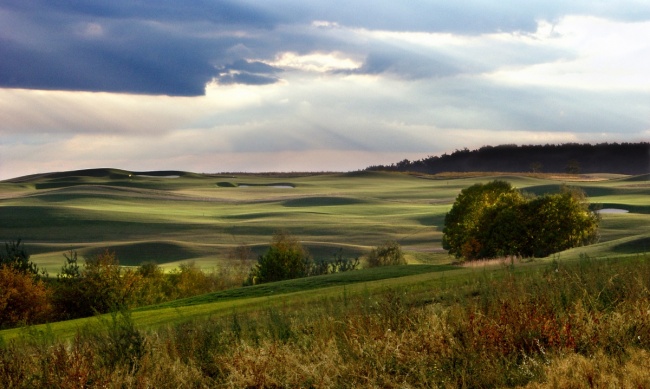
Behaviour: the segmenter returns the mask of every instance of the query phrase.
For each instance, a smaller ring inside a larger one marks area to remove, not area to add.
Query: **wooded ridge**
[[[430,156],[421,160],[411,161],[407,159],[388,165],[370,166],[366,170],[372,171],[406,171],[433,174],[445,172],[533,172],[556,173],[612,173],[636,175],[650,172],[650,143],[645,142],[637,143],[622,143],[580,144],[576,143],[536,145],[519,145],[510,144],[495,146],[485,146],[475,150],[463,149],[439,156]]]

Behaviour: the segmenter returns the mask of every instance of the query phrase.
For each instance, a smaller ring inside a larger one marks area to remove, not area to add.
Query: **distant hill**
[[[149,171],[129,171],[120,169],[108,168],[92,168],[88,169],[84,169],[58,172],[40,173],[13,178],[5,180],[7,182],[15,183],[54,179],[59,180],[64,183],[70,183],[71,180],[83,178],[95,178],[100,179],[104,178],[117,179],[125,179],[132,176],[153,177],[180,177],[195,176],[198,174],[181,171],[171,170]]]
[[[432,156],[416,161],[405,160],[389,165],[368,166],[367,171],[403,171],[433,174],[445,172],[508,172],[581,173],[612,173],[638,175],[650,172],[650,142],[622,143],[580,144],[574,143],[555,145],[513,145],[485,146],[475,150],[464,149],[439,156]]]

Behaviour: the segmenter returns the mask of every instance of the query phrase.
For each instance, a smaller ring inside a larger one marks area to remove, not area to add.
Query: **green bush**
[[[258,262],[251,271],[248,281],[249,284],[258,284],[302,277],[308,276],[312,265],[312,259],[308,252],[297,239],[285,231],[279,231],[274,236],[270,246],[266,253],[258,257]]]
[[[400,245],[395,241],[388,241],[376,247],[368,254],[367,261],[369,267],[389,266],[406,264],[406,261]]]

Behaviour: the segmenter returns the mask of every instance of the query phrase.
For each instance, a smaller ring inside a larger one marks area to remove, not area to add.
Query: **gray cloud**
[[[490,0],[471,0],[457,1],[439,0],[404,2],[391,1],[379,3],[375,0],[361,0],[352,2],[341,0],[331,0],[323,3],[306,2],[298,0],[281,0],[267,3],[263,5],[269,12],[274,9],[292,10],[290,14],[293,19],[305,21],[324,20],[351,27],[397,31],[446,32],[461,34],[475,34],[518,31],[531,32],[535,31],[538,20],[543,19],[553,21],[567,14],[586,14],[614,19],[640,21],[650,19],[650,7],[645,3],[633,0],[624,0],[613,2],[595,2],[591,0],[576,0],[569,2],[562,0],[538,0],[522,2],[518,0],[505,0],[498,2]]]
[[[409,80],[432,76],[446,76],[468,71],[439,53],[433,57],[396,48],[368,47],[361,41],[347,41],[326,30],[307,31],[303,28],[315,20],[326,20],[351,28],[478,34],[501,31],[535,31],[539,19],[554,20],[567,12],[596,14],[626,19],[645,20],[650,17],[650,7],[635,1],[610,3],[543,1],[528,3],[523,7],[519,1],[494,2],[485,0],[408,2],[386,2],[379,5],[374,1],[364,0],[350,3],[339,0],[316,2],[285,0],[266,2],[217,0],[192,2],[118,0],[109,2],[46,0],[6,0],[0,6],[0,49],[0,86],[19,88],[100,91],[189,96],[203,95],[206,84],[216,77],[222,84],[239,83],[261,85],[277,82],[277,77],[259,69],[261,62],[241,62],[245,59],[272,59],[277,53],[292,50],[300,53],[335,48],[366,57],[365,64],[356,72],[366,74],[392,73]],[[224,69],[238,63],[259,68],[224,74]],[[250,56],[246,58],[238,57],[236,47],[245,47]]]
[[[371,51],[360,68],[356,69],[335,71],[332,73],[345,74],[366,74],[371,75],[384,74],[388,74],[408,79],[416,79],[432,77],[442,77],[455,75],[462,72],[461,68],[442,56],[434,52],[430,53],[417,53],[406,50],[390,49],[392,50]]]
[[[257,85],[267,85],[275,83],[279,81],[278,78],[245,72],[240,73],[232,73],[220,74],[216,79],[219,84],[226,85],[236,84]]]
[[[25,27],[18,31],[0,28],[0,86],[9,87],[60,90],[81,90],[193,96],[202,95],[206,84],[218,73],[215,66],[235,60],[227,50],[238,44],[247,43],[251,38],[236,36],[232,31],[245,27],[253,30],[270,28],[274,23],[268,14],[258,12],[252,7],[224,1],[204,2],[195,5],[168,1],[147,3],[127,1],[118,1],[99,4],[95,2],[35,1],[3,3],[0,7],[0,11],[4,10],[6,19],[20,20]]]

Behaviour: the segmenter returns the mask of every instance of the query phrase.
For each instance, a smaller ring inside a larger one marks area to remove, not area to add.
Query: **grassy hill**
[[[650,318],[647,313],[647,253],[650,242],[650,185],[649,176],[506,174],[417,175],[400,173],[358,172],[345,174],[273,175],[205,175],[181,172],[129,172],[109,168],[29,176],[0,182],[0,240],[23,239],[34,261],[56,275],[63,263],[63,253],[73,248],[83,255],[110,247],[126,267],[153,260],[168,269],[193,260],[206,270],[230,266],[229,249],[246,242],[258,253],[264,252],[272,234],[282,227],[300,239],[315,257],[329,257],[341,247],[346,256],[356,256],[391,238],[403,244],[410,265],[363,270],[232,289],[135,309],[126,316],[110,315],[0,331],[0,361],[10,367],[0,379],[14,379],[31,366],[42,366],[30,373],[34,383],[50,385],[85,373],[88,380],[132,387],[136,383],[121,381],[133,377],[153,385],[193,383],[198,387],[214,385],[248,386],[335,386],[339,384],[459,386],[511,386],[535,381],[580,382],[626,371],[632,386],[645,384],[643,362],[649,354]],[[475,267],[458,266],[440,247],[443,218],[461,189],[494,179],[507,180],[520,189],[539,194],[557,191],[564,183],[582,188],[596,207],[616,210],[602,213],[600,242],[534,261],[514,264],[496,261]],[[71,371],[65,360],[79,361]],[[585,366],[567,372],[568,365]]]
[[[229,175],[208,175],[174,171],[134,172],[112,169],[87,170],[34,175],[0,182],[0,240],[23,239],[32,254],[32,259],[55,275],[63,262],[62,253],[72,249],[87,254],[106,248],[115,250],[124,265],[138,265],[145,261],[154,261],[168,268],[176,267],[180,262],[193,260],[206,270],[228,266],[227,253],[237,244],[249,244],[257,254],[263,252],[273,233],[279,229],[286,229],[299,238],[315,257],[329,257],[340,247],[348,257],[362,255],[372,247],[391,239],[397,240],[406,250],[412,263],[437,263],[451,261],[441,250],[441,232],[445,215],[459,191],[473,184],[497,178],[509,181],[515,186],[529,192],[539,194],[557,191],[564,184],[582,187],[593,202],[605,208],[623,209],[630,212],[623,214],[603,214],[601,243],[587,249],[593,255],[621,254],[637,243],[641,249],[650,229],[649,176],[595,175],[499,175],[475,174],[427,176],[399,173],[360,172],[342,174],[270,175],[235,174]],[[565,254],[577,255],[581,248]]]

